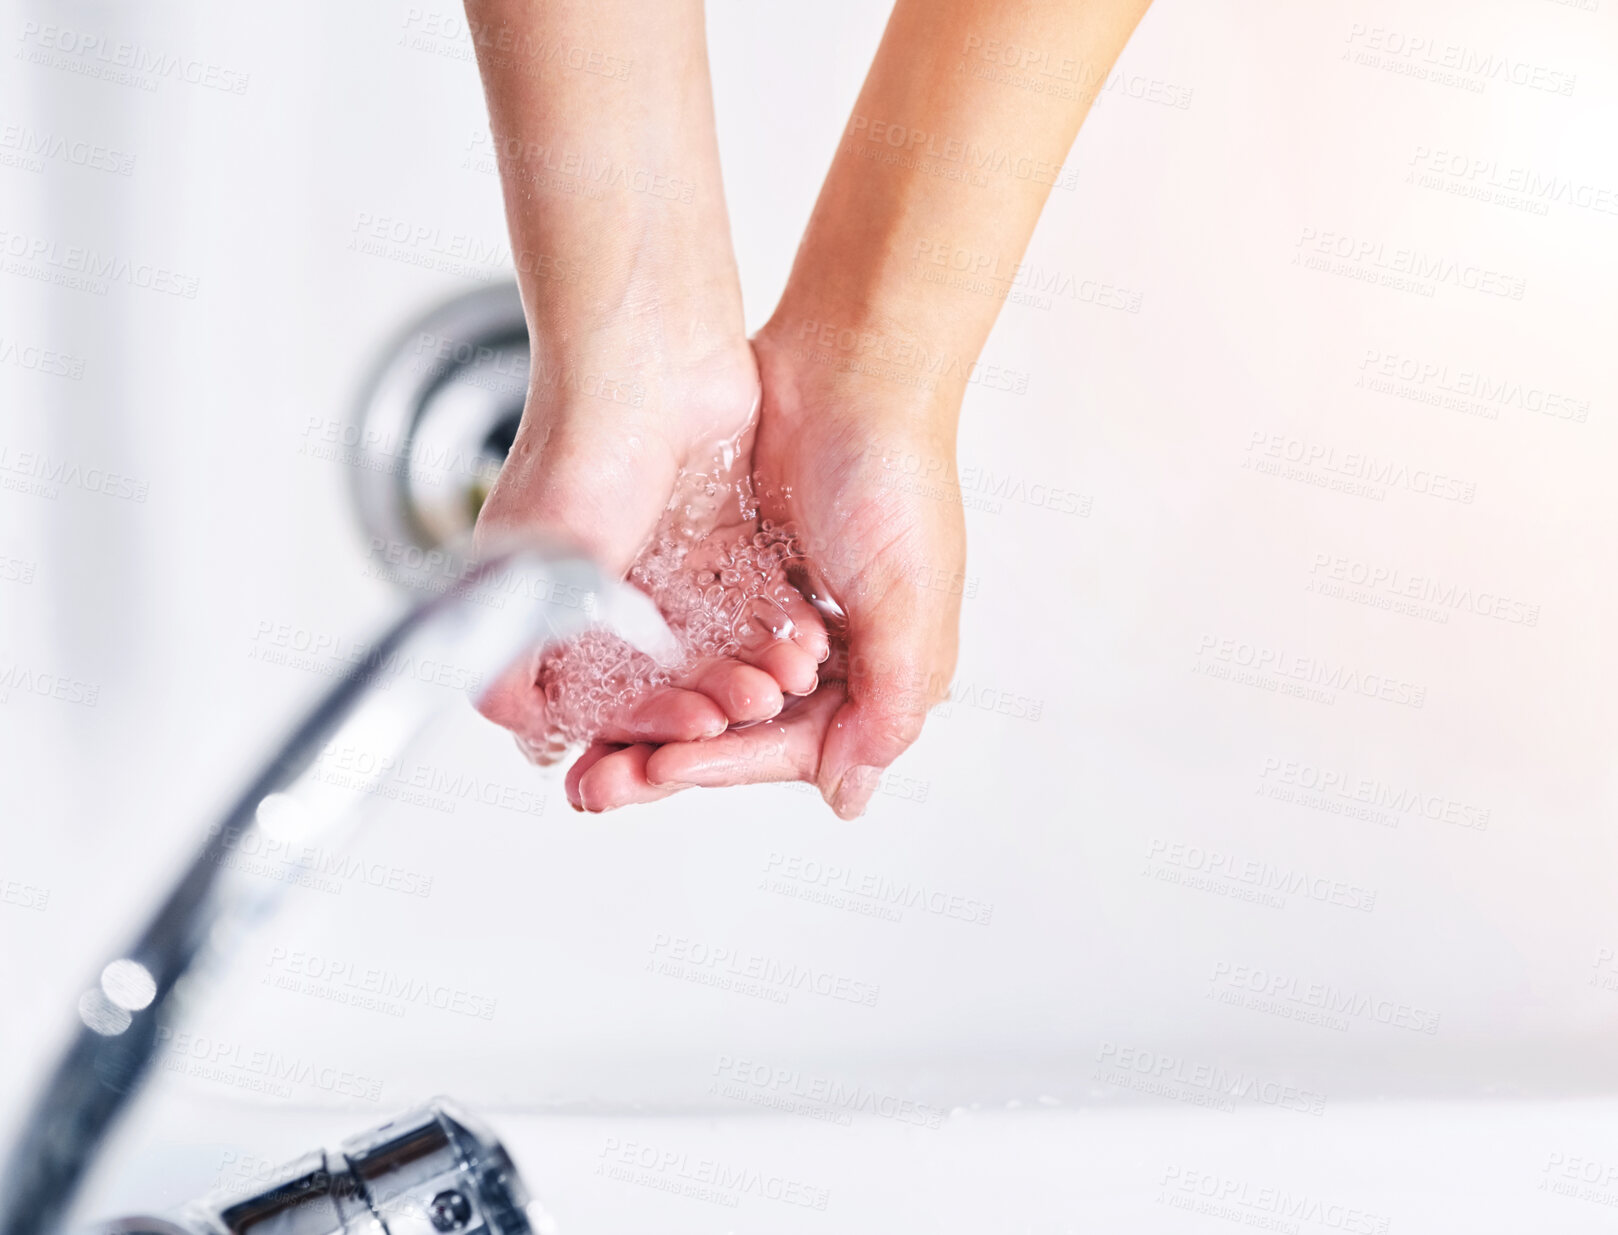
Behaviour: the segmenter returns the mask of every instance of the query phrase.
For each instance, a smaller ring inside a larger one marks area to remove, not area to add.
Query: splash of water
[[[531,678],[545,698],[545,732],[518,736],[519,745],[534,763],[554,763],[574,746],[590,742],[615,720],[620,720],[653,690],[681,679],[702,660],[734,657],[792,637],[795,628],[787,610],[800,596],[788,573],[807,564],[796,526],[759,518],[759,499],[749,478],[735,467],[740,436],[720,445],[705,466],[683,470],[659,527],[629,573],[629,581],[652,598],[679,643],[682,654],[675,663],[659,664],[609,631],[596,630],[537,656]]]

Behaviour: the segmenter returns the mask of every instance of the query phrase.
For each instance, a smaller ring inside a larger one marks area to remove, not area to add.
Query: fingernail
[[[823,646],[817,657],[817,663],[824,663],[831,656],[831,646],[828,644]]]
[[[785,694],[792,695],[798,697],[806,697],[814,693],[819,685],[819,678],[817,673],[808,688],[802,691],[786,691]]]
[[[878,786],[881,774],[880,769],[863,765],[851,768],[844,776],[833,795],[831,803],[833,810],[845,820],[852,820],[862,814]]]

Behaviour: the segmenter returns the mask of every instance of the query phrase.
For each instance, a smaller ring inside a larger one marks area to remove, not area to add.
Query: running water
[[[534,763],[555,763],[573,746],[587,743],[654,689],[683,678],[700,660],[729,657],[792,637],[795,628],[787,609],[802,597],[787,572],[807,565],[795,524],[759,520],[759,500],[745,467],[738,466],[739,444],[750,431],[722,444],[704,469],[683,471],[656,533],[629,572],[629,580],[653,599],[684,653],[674,664],[659,664],[607,630],[594,631],[537,657],[532,670],[534,685],[545,693],[546,728],[542,735],[518,735],[519,746]]]

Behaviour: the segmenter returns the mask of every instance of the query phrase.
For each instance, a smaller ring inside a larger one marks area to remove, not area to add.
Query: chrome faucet
[[[391,665],[434,659],[464,672],[452,676],[484,684],[524,655],[602,625],[661,662],[675,656],[674,639],[649,599],[579,555],[526,549],[455,571],[452,587],[408,611],[375,642],[370,653],[320,699],[210,831],[201,850],[133,943],[103,967],[78,1002],[75,1036],[35,1103],[0,1179],[0,1235],[45,1235],[57,1231],[116,1120],[131,1102],[150,1070],[160,1043],[159,1031],[178,1013],[177,986],[203,960],[223,959],[247,925],[269,912],[282,881],[248,877],[235,857],[246,844],[264,838],[326,841],[351,818],[360,798],[305,775],[327,746],[362,739],[371,750],[401,751],[434,716],[465,695],[410,673],[382,682]],[[403,1225],[388,1226],[373,1214],[366,1232],[456,1230],[522,1235],[526,1224],[468,1226],[455,1188],[445,1187]],[[421,1137],[438,1127],[448,1145],[466,1121],[433,1106],[409,1123]],[[186,1229],[131,1220],[125,1231]],[[235,1229],[216,1220],[203,1231]],[[348,1167],[325,1171],[329,1184]],[[298,1226],[313,1232],[346,1227]],[[504,1152],[484,1156],[499,1165]]]
[[[529,1198],[519,1175],[501,1144],[442,1099],[343,1142],[336,1150],[310,1153],[263,1177],[245,1191],[226,1192],[188,1205],[169,1218],[137,1216],[100,1224],[93,1235],[263,1235],[267,1232],[302,1235],[550,1235],[553,1228],[544,1213]]]

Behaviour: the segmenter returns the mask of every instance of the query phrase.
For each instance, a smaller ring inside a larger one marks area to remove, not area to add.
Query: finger
[[[594,742],[584,751],[569,769],[564,780],[564,790],[570,805],[576,810],[584,810],[579,792],[579,784],[584,775],[599,762],[620,748],[616,745],[604,742]]]
[[[782,692],[775,679],[763,669],[731,660],[719,660],[702,668],[693,684],[734,724],[747,724],[765,720],[778,714],[784,702]]]
[[[651,785],[692,785],[706,787],[787,781],[814,782],[827,727],[843,700],[841,687],[832,683],[805,700],[793,701],[778,718],[744,729],[733,729],[720,737],[702,742],[668,744],[651,753],[644,772]]]
[[[818,681],[818,664],[811,653],[794,641],[780,641],[755,650],[740,652],[739,658],[767,674],[783,693],[802,696],[812,693]]]
[[[816,779],[825,799],[842,818],[851,819],[862,813],[876,789],[883,771],[919,737],[929,707],[947,696],[956,656],[958,604],[928,603],[914,586],[901,580],[884,590],[875,604],[858,606],[850,613],[847,699],[830,724]]]
[[[582,774],[577,786],[581,805],[586,812],[597,813],[633,804],[650,802],[671,796],[689,786],[676,783],[651,784],[647,779],[646,768],[649,757],[660,748],[647,744],[639,744],[615,750],[597,761]]]
[[[825,627],[820,628],[820,644],[815,644],[814,638],[807,639],[807,647],[798,642],[798,622],[791,623],[791,633],[745,639],[735,652],[736,659],[748,665],[755,665],[776,680],[775,684],[788,694],[807,694],[814,689],[815,673],[830,646],[825,639]],[[813,613],[815,609],[800,597],[797,604]]]
[[[748,663],[757,663],[758,655],[779,644],[797,647],[806,653],[815,664],[823,661],[828,653],[830,642],[823,618],[786,574],[782,573],[765,594],[754,596],[744,602],[733,630],[739,646],[736,656]]]
[[[830,643],[824,621],[817,610],[793,588],[790,595],[779,599],[793,626],[791,640],[818,664],[824,661],[829,653]]]
[[[634,704],[625,716],[612,718],[598,735],[601,740],[619,744],[699,740],[716,736],[724,731],[730,719],[722,704],[704,690],[671,686],[656,689]]]

